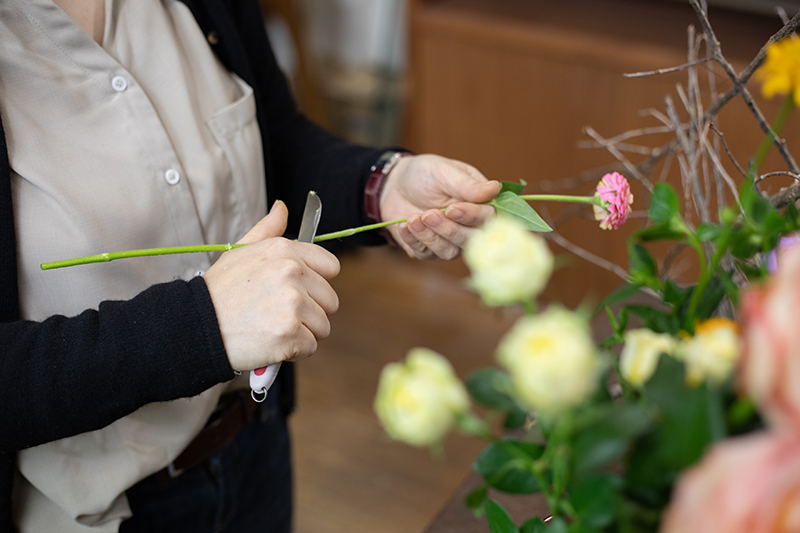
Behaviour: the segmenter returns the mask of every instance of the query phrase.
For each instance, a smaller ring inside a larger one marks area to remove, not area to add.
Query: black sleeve
[[[233,376],[224,347],[212,302],[204,280],[198,277],[190,281],[176,281],[153,286],[131,300],[102,302],[97,311],[89,310],[75,317],[52,316],[43,322],[17,321],[0,324],[0,345],[3,351],[0,373],[0,451],[16,450],[88,431],[99,429],[149,403],[193,396]]]

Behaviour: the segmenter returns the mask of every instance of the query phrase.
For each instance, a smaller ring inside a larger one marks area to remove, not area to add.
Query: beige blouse
[[[129,299],[152,284],[180,278],[187,279],[210,266],[215,256],[196,254],[130,259],[45,272],[38,268],[41,262],[112,251],[165,246],[235,242],[267,212],[263,162],[253,91],[218,62],[186,5],[176,0],[106,0],[105,30],[101,47],[50,0],[5,0],[0,3],[0,101],[10,157],[20,272],[19,279],[23,319],[40,320],[54,314],[74,315],[107,299]],[[220,385],[195,398],[149,405],[103,429],[22,451],[19,455],[19,476],[15,483],[15,521],[22,532],[114,532],[130,512],[124,493],[127,488],[170,463],[205,424],[225,385]]]

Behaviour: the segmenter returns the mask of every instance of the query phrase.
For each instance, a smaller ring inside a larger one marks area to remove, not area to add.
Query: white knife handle
[[[251,396],[253,400],[260,403],[266,399],[268,390],[271,387],[275,380],[282,363],[276,363],[271,365],[250,371],[250,378]],[[256,396],[263,393],[263,396]]]

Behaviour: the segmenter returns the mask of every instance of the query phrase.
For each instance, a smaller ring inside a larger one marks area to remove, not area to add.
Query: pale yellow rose
[[[409,352],[405,363],[391,363],[385,366],[380,377],[374,408],[388,435],[394,439],[418,446],[428,446],[438,443],[452,429],[459,417],[467,413],[469,406],[469,398],[465,387],[458,379],[451,365],[444,357],[429,349],[415,348]]]
[[[637,387],[644,385],[655,372],[661,354],[675,355],[679,340],[668,334],[658,333],[646,328],[625,331],[625,343],[620,356],[620,370],[623,376],[628,382]]]
[[[739,358],[741,351],[740,331],[738,325],[731,320],[723,318],[712,318],[697,325],[694,336],[687,340],[683,353],[687,374],[687,382],[691,385],[698,385],[705,380],[718,384],[723,382],[729,378]]]
[[[530,410],[543,414],[554,414],[577,405],[586,399],[595,390],[602,364],[590,333],[588,322],[583,316],[559,307],[552,307],[538,315],[522,317],[502,340],[497,353],[498,362],[509,371],[520,399]]]
[[[465,245],[464,258],[471,271],[469,285],[479,293],[485,304],[492,306],[508,305],[529,300],[537,296],[545,286],[553,270],[553,256],[543,238],[529,231],[517,221],[506,217],[499,216],[492,219],[472,234]]]

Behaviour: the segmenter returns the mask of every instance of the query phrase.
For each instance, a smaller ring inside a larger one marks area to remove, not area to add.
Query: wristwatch
[[[381,222],[380,205],[380,198],[388,176],[391,171],[400,159],[405,156],[412,155],[410,152],[390,150],[383,153],[373,165],[370,169],[370,174],[365,189],[365,208],[367,216],[373,223]]]

